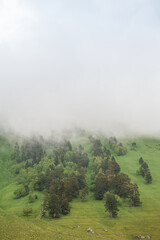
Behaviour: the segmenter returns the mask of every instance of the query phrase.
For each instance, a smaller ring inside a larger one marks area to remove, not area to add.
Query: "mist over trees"
[[[92,136],[88,137],[83,132],[82,136],[86,138],[90,147],[85,150],[86,147],[80,144],[76,146],[71,144],[70,140],[64,140],[59,142],[47,139],[46,140],[42,137],[36,137],[25,139],[19,144],[17,141],[11,153],[11,158],[14,163],[14,168],[17,182],[20,186],[14,192],[14,198],[19,199],[28,195],[28,203],[36,202],[37,198],[36,192],[44,192],[44,199],[42,205],[42,210],[41,214],[43,217],[48,215],[52,218],[56,218],[70,213],[71,207],[70,203],[75,198],[80,198],[82,202],[87,201],[87,197],[92,191],[96,200],[104,200],[106,209],[113,218],[118,214],[118,212],[116,196],[123,199],[127,199],[131,207],[141,206],[140,196],[137,184],[132,183],[128,175],[122,172],[120,166],[116,160],[116,158],[111,152],[115,153],[117,156],[123,154],[127,154],[126,147],[121,144],[123,143],[118,144],[117,138],[104,139],[102,143],[100,138],[96,138]],[[143,162],[141,166],[141,174],[143,173],[142,169],[148,169],[146,164],[141,160]],[[117,152],[115,150],[115,145],[121,150]],[[149,182],[149,177],[146,172],[146,177]],[[123,148],[125,151],[121,152]]]

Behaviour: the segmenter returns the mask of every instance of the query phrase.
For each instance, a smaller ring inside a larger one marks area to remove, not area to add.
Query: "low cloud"
[[[36,132],[43,134],[49,134],[52,130],[77,127],[105,132],[109,134],[124,135],[160,135],[160,115],[159,104],[160,100],[159,61],[160,49],[159,44],[160,40],[159,27],[160,21],[158,11],[159,3],[155,1],[111,1],[83,1],[79,2],[71,1],[29,1],[0,1],[0,64],[1,68],[0,75],[0,107],[1,125],[6,124],[16,131],[26,134]]]

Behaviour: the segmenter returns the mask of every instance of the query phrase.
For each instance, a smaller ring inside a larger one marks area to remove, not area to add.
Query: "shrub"
[[[32,208],[29,208],[27,207],[23,209],[23,213],[26,217],[27,216],[31,215],[33,211]]]
[[[27,195],[28,195],[29,191],[28,187],[26,185],[24,188],[24,186],[14,191],[15,199],[18,199]]]

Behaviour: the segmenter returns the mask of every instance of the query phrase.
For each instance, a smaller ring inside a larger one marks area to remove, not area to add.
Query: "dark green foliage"
[[[150,184],[152,181],[152,177],[150,172],[149,169],[145,172],[145,180],[147,184]]]
[[[64,184],[53,181],[51,186],[50,189],[49,193],[46,193],[44,199],[42,211],[42,216],[44,216],[46,211],[50,212],[49,213],[49,216],[53,217],[51,218],[56,218],[60,217],[61,214],[64,215],[68,214],[70,211],[70,207],[69,202],[65,194],[63,193],[62,192],[63,185]]]
[[[65,151],[72,151],[72,146],[70,142],[71,141],[65,141],[64,147],[65,149]]]
[[[16,160],[16,162],[20,163],[19,162],[21,161],[20,156],[20,151],[19,144],[16,142],[13,152],[11,154],[11,159]]]
[[[127,148],[122,145],[124,144],[120,143],[118,145],[117,139],[115,137],[111,137],[110,136],[109,141],[110,146],[113,150],[118,156],[125,155],[127,152]]]
[[[28,197],[28,201],[29,203],[33,203],[37,198],[38,200],[38,196],[36,194],[34,195],[29,195]]]
[[[68,200],[69,201],[73,200],[71,199],[77,197],[79,193],[79,189],[78,182],[77,178],[75,174],[73,174],[65,181],[64,186],[64,192]]]
[[[93,156],[102,156],[103,153],[101,141],[98,139],[94,139],[93,141],[93,145],[92,149],[93,153]]]
[[[125,148],[123,145],[118,145],[116,144],[112,146],[113,150],[118,156],[125,155],[127,152],[126,146]]]
[[[78,185],[79,189],[81,189],[85,187],[86,186],[86,182],[85,177],[86,169],[82,167],[80,168],[78,168],[77,171],[77,177]]]
[[[45,174],[41,173],[39,174],[38,175],[34,185],[34,189],[40,191],[44,190],[45,186],[46,186],[46,182],[47,180]]]
[[[120,167],[118,163],[116,161],[114,157],[112,157],[112,158],[108,163],[108,169],[113,173],[119,173],[120,171]]]
[[[101,173],[97,175],[95,183],[95,190],[94,188],[95,194],[95,198],[98,200],[102,200],[105,192],[108,190],[108,185],[107,176],[105,174]]]
[[[142,159],[142,156],[139,160],[139,162],[141,165],[138,171],[136,172],[140,175],[142,175],[142,178],[143,176],[147,184],[150,184],[152,182],[152,178],[149,168],[148,164]]]
[[[63,147],[58,147],[60,148],[56,148],[53,152],[55,157],[55,165],[56,165],[60,164],[64,162],[65,153],[67,152],[65,148]]]
[[[145,176],[145,172],[148,171],[148,164],[145,162],[143,162],[140,168],[140,174],[144,177]]]
[[[24,186],[23,186],[20,188],[14,191],[14,196],[15,194],[14,198],[17,199],[18,199],[25,196],[29,194],[29,189],[27,185],[26,185]]]
[[[122,173],[118,173],[120,174],[115,175],[114,182],[115,193],[121,197],[123,198],[127,198],[130,190],[130,179],[127,174]]]
[[[54,177],[60,180],[63,178],[63,173],[64,169],[62,165],[58,165],[58,167],[57,165],[54,171]]]
[[[62,194],[61,205],[61,213],[62,215],[66,215],[70,213],[70,212],[71,206],[70,208],[69,202],[66,196],[64,195],[66,194]]]
[[[114,194],[112,194],[108,192],[105,194],[104,201],[105,199],[105,205],[104,203],[106,211],[108,211],[111,218],[114,217],[116,217],[118,213],[117,213],[119,210],[117,206],[117,202],[115,197]]]
[[[41,143],[39,139],[33,138],[32,139],[26,140],[24,142],[22,146],[20,148],[17,142],[16,145],[15,145],[13,153],[11,154],[11,158],[17,161],[17,163],[25,161],[29,159],[32,159],[32,163],[26,163],[26,167],[26,168],[28,167],[27,165],[32,166],[35,164],[38,164],[43,156],[44,156],[45,151],[44,150],[43,144]]]
[[[87,168],[89,161],[88,155],[87,154],[82,152],[83,151],[79,151],[79,149],[74,153],[73,153],[72,157],[72,161],[78,165],[78,167],[83,167]]]
[[[139,162],[141,165],[145,162],[144,161],[142,157],[140,157]]]
[[[95,197],[98,200],[102,200],[105,192],[109,191],[117,195],[122,198],[129,198],[132,206],[136,206],[140,205],[140,202],[138,188],[133,184],[131,184],[128,175],[120,172],[120,167],[115,158],[108,149],[108,140],[102,141],[107,144],[104,147],[99,139],[91,138],[92,148],[92,152],[88,155],[92,154],[93,160],[90,160],[82,145],[73,149],[70,141],[57,142],[53,143],[49,142],[49,148],[47,148],[47,143],[39,138],[26,139],[20,147],[17,142],[12,155],[12,159],[16,160],[16,174],[18,174],[17,179],[19,183],[26,184],[21,188],[15,191],[15,198],[19,198],[28,195],[30,186],[30,192],[35,191],[42,191],[46,192],[42,208],[42,216],[44,216],[46,211],[50,217],[55,218],[68,214],[70,211],[70,207],[69,203],[74,198],[78,197],[80,191],[80,197],[82,201],[85,201],[88,193],[88,188],[86,182],[86,175],[89,162],[90,161],[89,171],[91,171],[92,179],[91,187]],[[122,143],[118,143],[116,138],[110,138],[109,142],[112,149],[118,155],[122,155],[126,153],[126,149]],[[116,217],[118,209],[116,207],[113,194],[111,194],[110,198],[113,208],[110,212],[110,216]],[[28,198],[29,203],[35,202],[36,197],[32,194],[30,194]]]
[[[48,211],[49,212],[49,216],[53,217],[52,218],[56,217],[56,218],[60,217],[61,209],[60,204],[60,200],[58,195],[57,195],[53,192],[49,193],[51,194],[46,194],[44,202],[44,209]]]
[[[33,211],[32,208],[29,208],[27,207],[23,209],[23,213],[26,217],[27,216],[31,215]]]
[[[108,168],[109,158],[107,158],[109,157],[102,159],[100,168],[101,167],[103,171],[103,172],[107,172],[106,171]]]
[[[103,155],[97,157],[93,157],[92,170],[94,173],[92,176],[93,182],[92,187],[92,191],[94,191],[94,195],[97,200],[102,200],[105,192],[110,191],[115,194],[124,199],[129,198],[131,202],[132,206],[137,206],[141,204],[139,196],[138,187],[130,182],[130,179],[128,175],[120,172],[120,167],[115,158],[115,157],[108,154],[107,158],[103,151]],[[117,144],[117,142],[116,138],[110,138],[109,142],[112,148],[116,147],[123,148],[123,147],[122,143]],[[95,141],[94,139],[93,142]]]
[[[134,207],[139,206],[143,203],[141,203],[139,193],[137,184],[132,184],[130,183],[129,193],[129,197],[131,201],[131,206]]]
[[[104,145],[103,149],[103,153],[105,157],[110,157],[111,155],[110,149],[109,151]]]

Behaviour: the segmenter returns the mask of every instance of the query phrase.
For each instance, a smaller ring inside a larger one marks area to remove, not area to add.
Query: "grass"
[[[137,145],[136,150],[130,150],[130,144],[132,141],[126,140],[125,143],[128,149],[127,155],[116,158],[121,167],[121,171],[128,174],[133,182],[137,183],[139,187],[141,199],[143,203],[141,207],[134,208],[128,207],[127,201],[120,206],[119,216],[115,219],[110,219],[108,215],[104,210],[104,205],[103,201],[97,201],[93,199],[92,193],[89,194],[87,201],[81,203],[80,199],[75,199],[72,203],[72,207],[70,215],[61,218],[57,220],[52,220],[48,218],[41,218],[41,205],[43,198],[43,194],[38,192],[38,200],[30,204],[28,202],[28,196],[18,200],[13,199],[13,192],[17,187],[12,170],[12,163],[9,158],[10,153],[7,141],[1,139],[0,144],[0,224],[0,239],[3,240],[10,239],[14,240],[29,239],[35,240],[44,239],[53,239],[57,240],[61,239],[68,240],[84,239],[88,240],[93,239],[99,239],[118,240],[116,239],[130,240],[135,239],[135,235],[152,235],[152,239],[158,240],[160,235],[160,229],[159,225],[160,221],[160,178],[159,173],[160,169],[159,165],[160,159],[160,140],[152,139],[135,139]],[[136,174],[136,170],[140,167],[138,161],[141,156],[148,164],[152,174],[153,179],[153,183],[149,185],[145,183],[144,179]],[[22,210],[27,205],[33,207],[33,212],[32,216],[28,217],[23,216]],[[90,227],[94,230],[94,234],[88,233],[85,231]],[[90,185],[90,173],[88,170],[87,179],[88,185]],[[88,142],[86,142],[85,149],[90,149]],[[80,228],[75,228],[76,224],[80,226]],[[107,228],[108,232],[103,231]]]

